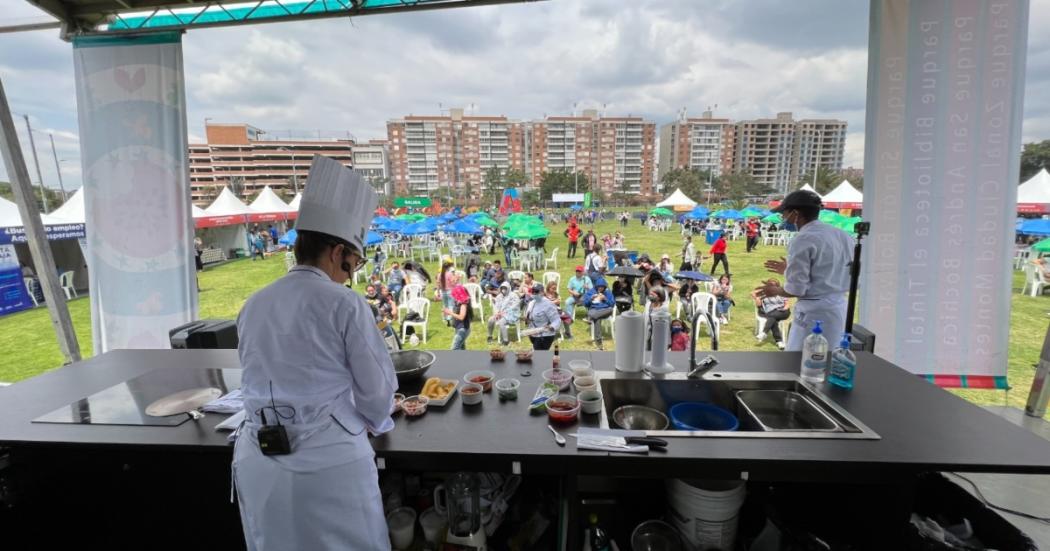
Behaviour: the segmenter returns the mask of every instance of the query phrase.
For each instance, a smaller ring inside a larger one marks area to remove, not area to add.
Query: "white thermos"
[[[615,365],[617,370],[625,372],[640,372],[642,368],[645,335],[644,326],[644,317],[641,313],[633,311],[627,311],[618,315],[615,324]]]
[[[649,372],[654,373],[667,373],[673,370],[673,366],[668,364],[666,359],[670,338],[670,313],[664,310],[659,310],[651,315],[651,352],[649,364],[646,367]]]

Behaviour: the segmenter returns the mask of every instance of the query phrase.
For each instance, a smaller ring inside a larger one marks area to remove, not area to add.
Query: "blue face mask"
[[[671,333],[674,334],[680,333],[684,331],[683,327],[676,326],[672,326],[671,329]]]

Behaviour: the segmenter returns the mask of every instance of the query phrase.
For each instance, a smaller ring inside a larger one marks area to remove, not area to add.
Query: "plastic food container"
[[[402,408],[405,414],[411,417],[423,415],[426,411],[429,401],[428,397],[416,395],[404,399],[402,403]]]
[[[588,414],[595,414],[600,413],[602,406],[602,393],[596,389],[590,389],[578,393],[577,398],[581,405],[582,412]]]
[[[559,390],[566,390],[568,389],[572,379],[572,375],[571,371],[563,369],[555,369],[551,368],[543,372],[543,380],[558,386]]]
[[[496,361],[503,361],[505,358],[505,352],[500,349],[491,349],[490,354],[491,360]]]
[[[402,404],[405,399],[405,395],[400,393],[395,393],[394,398],[393,413],[396,413],[402,410]]]
[[[737,431],[739,424],[737,417],[727,410],[711,404],[702,402],[682,402],[671,407],[669,411],[669,417],[673,428],[680,430],[703,431]]]
[[[579,402],[575,396],[564,394],[559,394],[547,401],[546,406],[549,418],[552,422],[563,423],[571,423],[576,421],[580,408]]]
[[[568,365],[569,369],[573,372],[574,376],[593,376],[594,372],[591,368],[591,361],[577,359],[575,360],[569,360]],[[584,370],[591,370],[589,371],[582,371]]]
[[[530,350],[526,351],[521,351],[515,352],[516,358],[518,362],[531,362],[533,357],[533,351]]]
[[[573,382],[577,392],[582,392],[588,390],[593,390],[597,388],[597,382],[593,376],[589,376],[585,377],[576,377]]]
[[[481,403],[484,390],[482,385],[475,383],[466,383],[460,390],[461,397],[464,405],[473,405]]]
[[[516,400],[518,395],[518,389],[520,385],[520,381],[512,378],[506,378],[495,381],[495,386],[500,400],[504,401],[509,400]]]
[[[491,390],[493,381],[495,378],[495,373],[487,370],[476,370],[467,372],[464,376],[464,383],[474,383],[482,386],[484,392],[488,392]]]

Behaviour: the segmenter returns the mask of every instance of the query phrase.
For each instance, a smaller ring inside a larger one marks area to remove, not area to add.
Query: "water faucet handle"
[[[689,377],[695,377],[701,375],[714,368],[718,363],[717,358],[709,354],[701,360],[691,367],[691,371],[686,375]]]

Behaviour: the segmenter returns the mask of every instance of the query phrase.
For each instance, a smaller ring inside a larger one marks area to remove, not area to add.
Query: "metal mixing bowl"
[[[423,376],[435,361],[436,357],[432,352],[423,350],[404,350],[400,351],[390,352],[391,357],[399,384],[416,380]]]
[[[626,405],[618,408],[613,412],[613,420],[617,426],[623,429],[634,430],[665,430],[668,426],[668,419],[666,415],[655,409],[644,406],[636,405]]]

